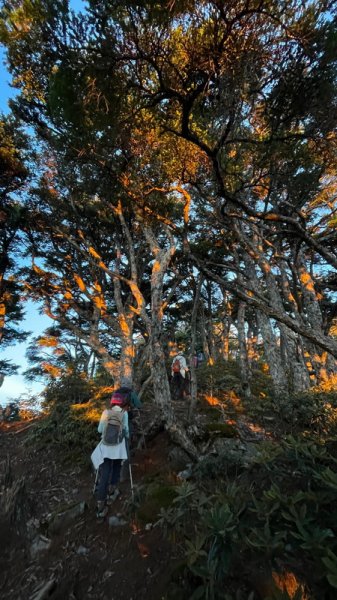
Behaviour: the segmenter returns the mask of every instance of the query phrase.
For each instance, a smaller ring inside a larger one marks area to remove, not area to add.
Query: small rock
[[[115,527],[122,526],[128,524],[126,523],[128,522],[123,519],[113,515],[114,516],[109,517],[108,521],[109,527]]]
[[[181,448],[175,447],[169,453],[168,458],[170,465],[174,471],[175,470],[183,469],[187,467],[188,467],[189,459],[189,457],[187,453],[183,450]]]
[[[32,518],[27,521],[26,525],[27,529],[27,536],[30,540],[34,540],[37,534],[37,532],[40,526],[40,521],[36,518]]]
[[[79,546],[77,550],[76,549],[76,554],[81,555],[85,555],[89,554],[89,549],[83,546]]]
[[[34,558],[41,552],[48,550],[51,544],[51,540],[42,535],[40,535],[35,538],[30,548],[30,553],[32,558]]]
[[[185,479],[183,480],[189,479],[192,475],[192,468],[189,466],[188,468],[178,473],[177,476],[180,479]]]

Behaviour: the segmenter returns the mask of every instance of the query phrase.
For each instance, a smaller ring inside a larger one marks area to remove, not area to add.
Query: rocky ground
[[[97,523],[93,493],[94,476],[89,464],[83,466],[65,465],[52,450],[37,451],[35,447],[25,444],[33,423],[24,423],[1,424],[0,433],[0,471],[1,475],[0,556],[0,596],[2,600],[71,600],[75,599],[126,600],[160,600],[166,597],[172,570],[177,558],[176,551],[163,536],[162,531],[151,522],[137,522],[130,511],[131,490],[128,479],[120,484],[121,495],[110,508],[107,519],[102,523]],[[147,448],[137,451],[132,460],[133,479],[136,487],[146,478],[167,467],[168,441],[165,434],[160,434]]]

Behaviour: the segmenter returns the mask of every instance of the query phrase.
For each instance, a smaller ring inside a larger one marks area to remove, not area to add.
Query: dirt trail
[[[12,494],[11,499],[3,484],[1,490],[0,539],[0,570],[2,574],[0,582],[0,596],[2,600],[72,600],[76,599],[125,600],[161,600],[165,595],[174,563],[174,552],[159,529],[135,523],[125,511],[125,502],[130,496],[129,480],[120,484],[121,495],[109,511],[109,516],[119,514],[125,519],[126,525],[117,527],[109,527],[107,523],[98,523],[95,516],[95,503],[92,495],[93,477],[88,463],[87,468],[71,465],[63,466],[53,450],[39,451],[24,443],[30,430],[22,423],[0,426],[0,471],[2,485],[5,475],[10,484]],[[136,484],[140,483],[143,477],[167,468],[168,440],[164,434],[154,440],[151,447],[138,451],[133,459],[133,476]],[[76,517],[66,518],[50,527],[50,515],[63,510],[71,505],[75,506]],[[51,544],[46,550],[37,550],[32,538],[38,533],[40,546]],[[11,464],[11,475],[8,469],[8,456]],[[8,503],[12,501],[12,508],[8,511]]]

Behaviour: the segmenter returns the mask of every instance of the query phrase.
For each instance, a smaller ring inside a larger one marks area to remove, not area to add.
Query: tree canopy
[[[65,1],[3,1],[1,12],[0,39],[6,45],[9,68],[20,94],[10,103],[16,119],[28,127],[36,155],[30,166],[35,176],[24,196],[20,195],[21,209],[28,212],[30,229],[23,232],[30,263],[25,272],[25,293],[42,302],[53,322],[89,348],[115,379],[121,373],[132,374],[141,355],[147,358],[157,401],[170,423],[169,393],[165,363],[169,343],[173,343],[179,331],[186,331],[194,344],[188,344],[190,353],[202,347],[209,361],[232,354],[241,361],[244,391],[249,395],[253,355],[266,364],[277,392],[286,394],[306,388],[336,374],[336,100],[337,31],[334,2],[251,0],[167,2],[165,11],[156,1],[122,2],[88,2],[83,13],[75,14]],[[26,173],[24,165],[4,184],[17,186]],[[145,343],[135,349],[134,339],[141,335]],[[11,169],[18,169],[13,155]]]

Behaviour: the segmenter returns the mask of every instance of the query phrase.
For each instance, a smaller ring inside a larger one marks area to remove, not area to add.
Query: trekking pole
[[[130,460],[129,461],[129,473],[130,481],[131,493],[132,501],[134,501],[134,492],[133,481],[131,465]]]
[[[130,458],[131,460],[130,447],[129,440],[128,438],[126,444],[128,459],[129,475],[130,481],[131,493],[132,501],[134,501],[134,494],[133,479],[132,474],[131,463]]]
[[[96,470],[95,480],[94,482],[93,491],[93,495],[95,494],[97,482],[98,481],[99,467]]]

